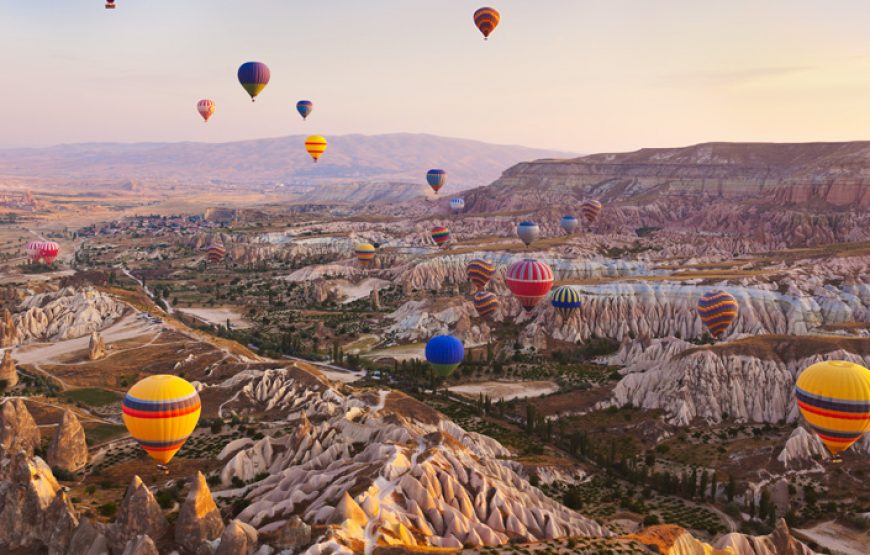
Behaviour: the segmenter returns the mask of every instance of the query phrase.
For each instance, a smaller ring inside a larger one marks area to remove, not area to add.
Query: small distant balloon
[[[545,263],[530,259],[526,259],[514,263],[509,268],[505,276],[505,282],[508,288],[519,301],[522,307],[528,312],[532,311],[539,302],[546,297],[552,287],[554,280],[553,270]]]
[[[447,179],[447,175],[446,171],[439,169],[430,169],[427,173],[427,182],[432,189],[437,194],[440,189],[446,184]]]
[[[474,12],[474,22],[475,24],[486,40],[499,24],[500,20],[500,12],[494,8],[488,7],[483,7]]]
[[[328,144],[326,139],[321,136],[309,136],[306,140],[305,145],[307,151],[314,161],[316,163],[322,154],[326,151]]]
[[[238,79],[241,85],[250,96],[253,102],[256,98],[264,89],[269,82],[271,74],[269,68],[264,64],[260,62],[246,62],[239,67],[238,74]]]
[[[739,311],[739,306],[735,297],[727,292],[718,290],[708,292],[702,296],[698,303],[697,309],[703,323],[708,329],[711,335],[717,339],[721,338],[727,330],[737,318]]]
[[[603,208],[602,204],[596,200],[585,200],[581,206],[581,211],[587,222],[591,225],[597,221]]]
[[[475,287],[482,290],[486,287],[495,271],[495,265],[491,262],[484,259],[473,259],[468,264],[466,268],[466,272],[469,279]]]
[[[560,224],[567,234],[571,235],[577,230],[579,226],[579,222],[575,216],[571,215],[565,215],[560,219]]]
[[[222,261],[226,255],[226,250],[223,244],[217,241],[213,241],[207,246],[206,253],[206,257],[209,263],[216,264]]]
[[[516,232],[519,238],[523,241],[526,246],[530,246],[540,235],[540,231],[539,227],[536,223],[529,221],[523,221],[518,224]]]
[[[296,103],[296,108],[299,114],[306,120],[313,110],[313,103],[308,100],[301,100]]]
[[[427,360],[432,367],[437,377],[444,378],[449,377],[462,362],[464,358],[464,346],[462,342],[455,337],[448,335],[434,337],[428,341],[425,350],[425,355]]]
[[[355,246],[355,255],[361,266],[365,268],[370,266],[376,255],[376,247],[369,243],[362,243]]]
[[[197,104],[197,110],[206,123],[210,119],[215,111],[215,104],[213,100],[207,99],[201,99]]]
[[[465,207],[465,203],[464,199],[458,197],[451,199],[450,204],[451,210],[455,213],[461,213]]]
[[[115,0],[106,0],[105,9],[115,9]]]
[[[487,291],[479,291],[473,295],[473,303],[476,310],[480,317],[487,319],[491,318],[496,312],[500,306],[500,302],[498,298],[494,293]]]
[[[577,290],[569,286],[561,286],[554,290],[551,303],[554,308],[566,319],[570,317],[574,312],[582,306],[581,297]]]
[[[448,228],[444,226],[434,226],[431,231],[431,235],[434,242],[439,246],[443,246],[450,241],[450,232]]]

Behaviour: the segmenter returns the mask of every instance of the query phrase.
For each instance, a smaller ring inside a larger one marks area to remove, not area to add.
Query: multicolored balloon
[[[441,246],[449,242],[450,238],[450,232],[448,228],[443,226],[436,226],[432,228],[431,233],[432,238],[437,245]]]
[[[465,207],[465,201],[461,198],[458,197],[451,199],[450,204],[451,210],[455,213],[459,213],[463,211]]]
[[[516,233],[526,246],[530,246],[540,235],[540,231],[539,227],[536,223],[529,221],[522,221],[517,225]]]
[[[375,246],[369,243],[362,243],[355,246],[355,255],[361,266],[368,267],[374,259],[376,255],[376,250]]]
[[[105,9],[114,9],[116,8],[115,4],[115,0],[106,0]]]
[[[560,286],[554,290],[551,302],[552,306],[566,319],[570,317],[578,309],[582,307],[581,297],[578,291],[572,287],[568,286]]]
[[[49,265],[55,261],[59,254],[60,249],[57,243],[50,241],[31,241],[26,246],[26,252],[32,263],[42,262]]]
[[[201,406],[199,395],[193,385],[182,378],[170,375],[152,375],[136,383],[127,393],[122,402],[122,418],[129,433],[151,457],[159,463],[164,465],[168,463],[182,446],[195,428],[200,416]]]
[[[427,182],[432,189],[436,194],[443,188],[447,180],[447,172],[441,169],[430,169],[427,173]]]
[[[306,120],[313,110],[313,103],[308,100],[301,100],[296,103],[296,108],[299,114]]]
[[[223,244],[217,241],[214,241],[209,244],[206,249],[206,257],[209,263],[214,264],[221,262],[224,258],[226,254],[226,250]]]
[[[730,294],[724,291],[717,290],[708,292],[702,296],[699,301],[697,309],[702,321],[714,338],[721,338],[737,317],[739,312],[739,306],[737,300]]]
[[[840,461],[839,455],[862,437],[870,428],[870,370],[857,364],[844,361],[823,361],[815,364],[805,369],[797,378],[795,392],[798,407],[804,418],[834,457],[835,463]]]
[[[495,265],[491,262],[484,259],[473,259],[466,265],[466,272],[469,279],[476,288],[480,289],[484,289],[495,272]]]
[[[238,74],[238,80],[243,87],[250,96],[253,102],[256,98],[264,89],[269,82],[271,74],[269,68],[264,64],[260,62],[246,62],[239,67]]]
[[[474,23],[483,35],[486,40],[499,24],[500,20],[500,14],[498,10],[490,7],[483,7],[474,12]]]
[[[519,301],[522,307],[527,311],[531,311],[540,301],[546,297],[552,287],[554,280],[554,275],[551,268],[545,263],[529,259],[525,259],[514,263],[509,268],[505,277],[505,283],[509,289]]]
[[[328,144],[326,139],[321,136],[310,136],[306,139],[305,146],[307,151],[314,161],[316,163],[322,154],[326,151]]]
[[[595,200],[585,200],[581,206],[581,212],[583,216],[590,225],[594,224],[598,219],[603,207],[599,201]]]
[[[443,335],[434,337],[428,341],[425,350],[425,355],[427,360],[434,370],[437,377],[444,378],[449,377],[462,362],[464,358],[464,344],[458,339],[449,335]]]
[[[197,110],[207,124],[208,121],[214,113],[216,107],[214,101],[209,99],[203,99],[197,102]]]
[[[560,223],[561,227],[565,230],[566,233],[570,235],[575,233],[579,226],[579,221],[575,216],[571,215],[566,215],[561,218]]]
[[[493,316],[500,306],[500,302],[498,298],[494,293],[487,291],[479,291],[473,295],[473,303],[476,310],[480,317],[487,319]]]

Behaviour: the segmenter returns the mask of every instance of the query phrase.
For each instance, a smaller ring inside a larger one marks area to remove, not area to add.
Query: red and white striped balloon
[[[197,104],[197,109],[199,113],[203,118],[205,122],[209,122],[208,121],[215,111],[215,104],[213,100],[207,99],[201,99]]]
[[[514,263],[509,268],[505,277],[505,283],[526,311],[531,311],[540,301],[546,297],[552,287],[554,280],[553,270],[545,263],[529,259],[525,259]]]
[[[57,243],[50,241],[32,241],[27,244],[26,249],[27,254],[31,261],[35,263],[40,261],[40,260],[47,264],[52,264],[59,254],[59,246]]]

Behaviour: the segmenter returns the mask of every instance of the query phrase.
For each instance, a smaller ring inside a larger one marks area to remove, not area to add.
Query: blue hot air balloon
[[[553,307],[566,319],[570,317],[574,312],[582,306],[581,296],[577,290],[569,286],[559,286],[553,293],[551,302]]]
[[[243,87],[250,96],[253,102],[270,81],[270,70],[266,65],[260,62],[246,62],[239,67],[238,74],[238,80]]]
[[[517,226],[517,234],[527,247],[532,244],[540,235],[540,231],[539,227],[536,223],[529,221],[522,221]]]
[[[440,189],[446,184],[447,174],[444,170],[440,169],[432,169],[427,172],[427,182],[434,191],[437,194]]]
[[[464,359],[464,345],[460,340],[455,337],[448,335],[432,337],[427,344],[425,350],[425,355],[427,360],[434,370],[436,375],[441,378],[445,378],[451,375]]]
[[[308,100],[301,100],[297,103],[296,108],[300,115],[305,119],[310,115],[313,110],[313,103]]]
[[[465,201],[461,198],[458,197],[451,199],[450,204],[451,210],[455,213],[459,213],[463,211],[465,207]]]
[[[576,231],[579,226],[579,221],[575,216],[571,215],[566,215],[561,218],[560,223],[561,227],[570,235]]]

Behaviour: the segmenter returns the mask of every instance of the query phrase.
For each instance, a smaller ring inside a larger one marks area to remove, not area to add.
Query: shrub
[[[117,504],[113,502],[110,502],[99,506],[97,510],[100,515],[110,518],[114,517],[116,514],[118,509]]]
[[[643,526],[646,527],[660,524],[660,520],[658,516],[654,514],[649,514],[644,518],[643,522]]]

